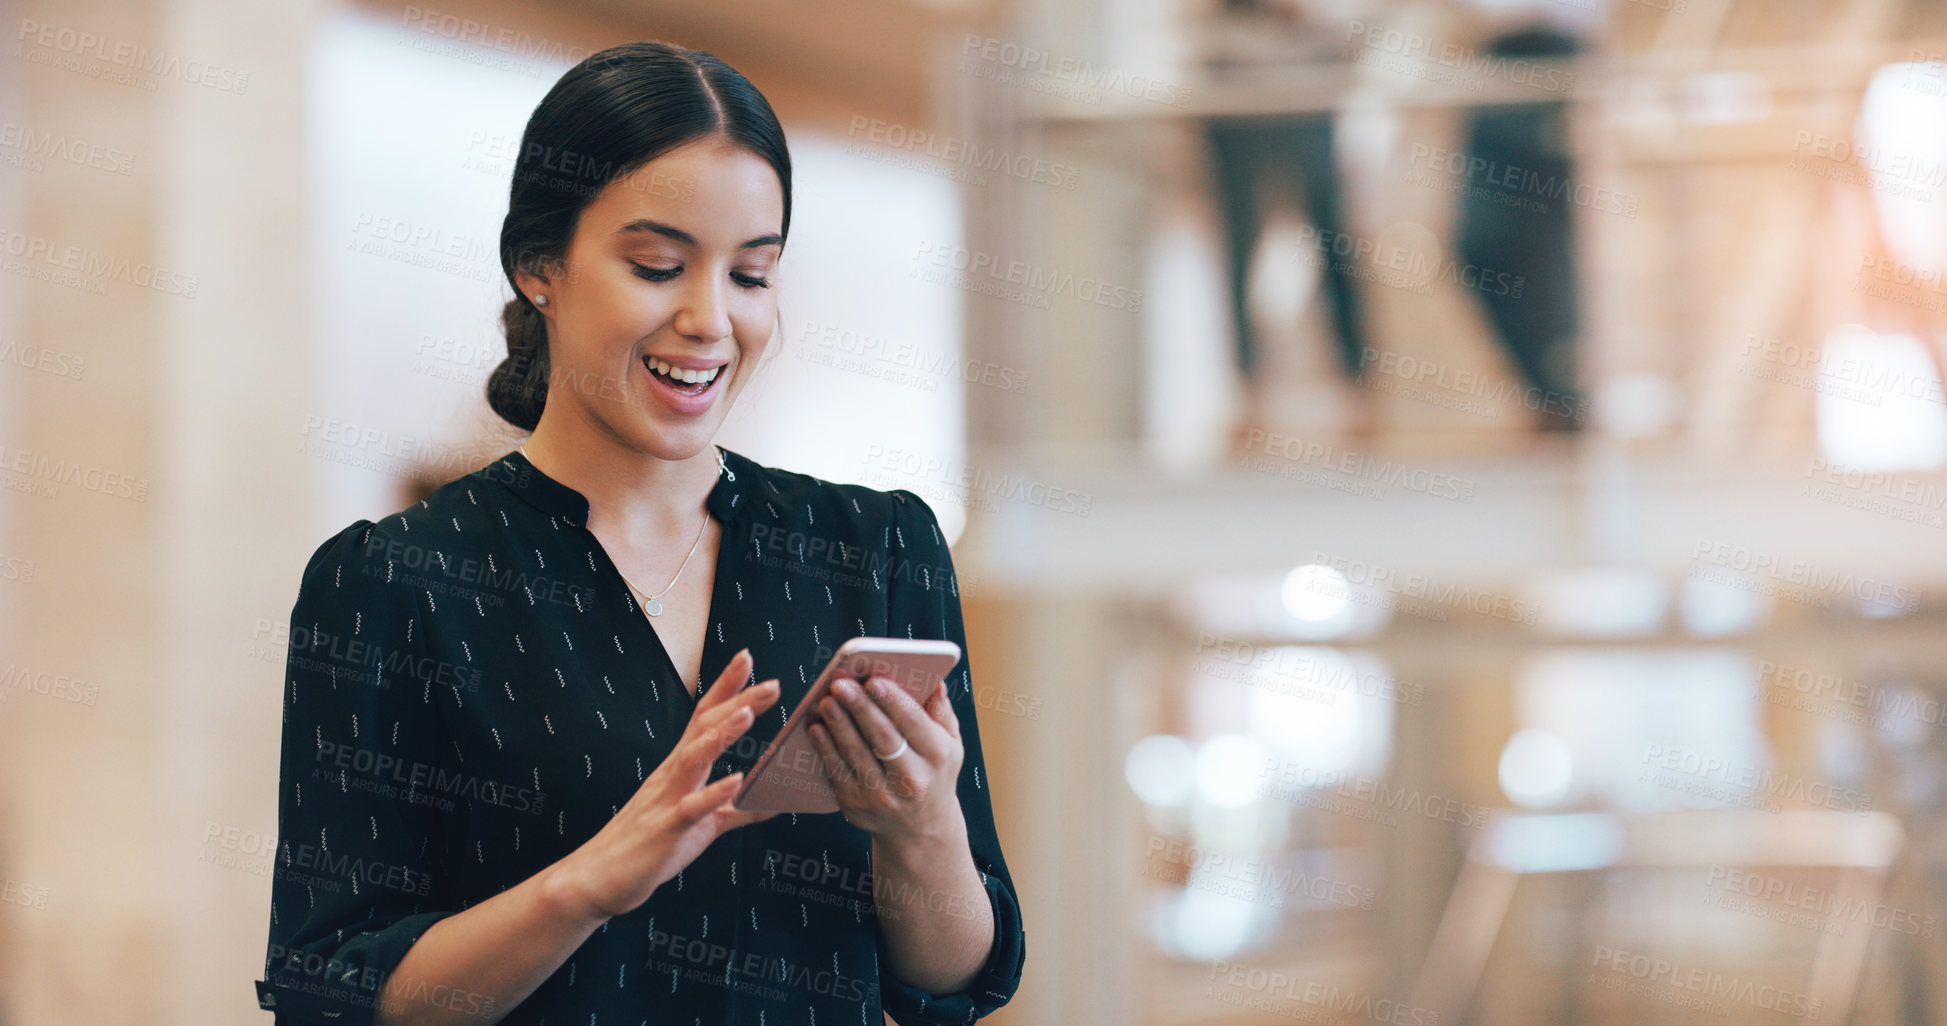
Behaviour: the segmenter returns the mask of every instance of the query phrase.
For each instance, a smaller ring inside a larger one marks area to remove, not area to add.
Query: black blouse
[[[406,950],[435,922],[523,881],[583,843],[614,815],[678,741],[696,703],[587,522],[588,500],[513,452],[378,523],[360,519],[320,545],[307,564],[291,619],[268,956],[257,996],[279,1023],[370,1023],[378,997]],[[957,789],[974,858],[989,896],[997,934],[988,961],[965,992],[934,997],[887,976],[870,866],[871,837],[836,814],[786,814],[725,833],[638,909],[607,921],[503,1023],[880,1026],[882,1009],[901,1024],[966,1024],[1007,1002],[1017,988],[1026,952],[1021,912],[994,826],[966,655],[946,678],[966,749]],[[859,635],[946,639],[966,647],[955,573],[934,513],[915,493],[838,483],[767,467],[727,449],[706,507],[722,526],[698,690],[742,647],[752,650],[755,680],[779,678],[781,697],[719,761],[711,778],[750,768],[842,640]],[[471,1012],[497,1012],[486,997],[430,980],[402,980],[411,994]]]

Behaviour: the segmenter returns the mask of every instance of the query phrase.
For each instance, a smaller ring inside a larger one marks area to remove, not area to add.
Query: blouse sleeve
[[[935,514],[919,496],[905,488],[889,492],[895,499],[889,565],[889,634],[919,639],[947,639],[961,646],[962,659],[947,677],[947,694],[960,724],[964,753],[957,791],[967,828],[972,856],[992,906],[996,935],[987,961],[964,991],[935,996],[896,980],[882,968],[889,964],[884,934],[878,934],[882,1007],[902,1026],[964,1024],[987,1015],[1008,1002],[1018,988],[1025,959],[1025,933],[1019,902],[997,838],[980,740],[956,574]]]
[[[359,520],[319,546],[305,568],[291,619],[285,678],[275,863],[265,979],[256,982],[260,1007],[274,1012],[276,1023],[370,1024],[378,997],[404,953],[435,921],[457,910],[442,908],[438,799],[424,788],[436,764],[436,715],[425,652],[426,628],[402,564],[401,550],[369,520]]]

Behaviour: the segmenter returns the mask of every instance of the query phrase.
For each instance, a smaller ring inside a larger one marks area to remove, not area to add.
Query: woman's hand
[[[735,655],[700,700],[681,739],[620,810],[600,831],[553,867],[555,893],[571,912],[598,921],[636,909],[726,830],[768,819],[776,813],[739,811],[729,804],[744,776],[738,772],[703,786],[713,763],[780,695],[777,680],[768,680],[740,692],[739,685],[749,677],[752,656],[746,648]]]
[[[892,844],[964,839],[965,828],[956,789],[964,752],[958,721],[941,683],[934,688],[923,707],[888,678],[874,677],[861,684],[847,677],[835,681],[819,708],[822,721],[808,727],[847,821]],[[882,761],[877,755],[896,753],[896,757]]]

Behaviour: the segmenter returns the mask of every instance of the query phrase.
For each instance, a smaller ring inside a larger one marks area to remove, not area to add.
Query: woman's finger
[[[848,781],[856,775],[843,756],[838,753],[831,740],[830,734],[822,724],[812,724],[808,729],[808,733],[817,752],[826,770],[827,782],[836,790],[843,789]]]
[[[860,734],[873,752],[891,752],[899,748],[903,740],[907,738],[881,707],[879,702],[856,685],[841,691],[839,698]]]
[[[754,720],[753,714],[742,705],[728,709],[707,726],[693,722],[664,763],[673,764],[684,773],[703,773],[737,737],[741,736]]]
[[[747,710],[753,716],[763,711],[776,701],[778,696],[777,682],[772,678],[744,690],[729,700],[720,703],[708,709],[700,709],[694,713],[684,731],[685,737],[695,734],[700,735],[743,710]]]
[[[945,744],[951,736],[949,731],[901,689],[888,683],[881,687],[873,686],[882,682],[877,679],[868,682],[869,700],[900,736],[909,741],[913,749],[930,762],[938,760],[945,752]],[[899,745],[896,737],[878,751],[891,751]]]
[[[780,686],[778,680],[774,678],[756,684],[743,690],[733,698],[710,710],[708,715],[728,715],[739,707],[747,708],[753,716],[766,711],[777,701],[780,695]]]
[[[778,681],[773,679],[754,686],[737,701],[712,710],[707,723],[700,725],[697,720],[692,720],[692,729],[696,732],[694,738],[687,730],[683,743],[701,746],[700,751],[707,753],[706,761],[714,760],[748,729],[757,715],[776,701],[780,690]]]
[[[886,773],[883,766],[867,745],[848,713],[833,699],[826,699],[834,704],[830,710],[822,710],[823,727],[827,730],[841,757],[866,787],[884,787]]]
[[[959,743],[962,739],[958,717],[947,694],[946,685],[943,680],[928,698],[927,708],[929,715],[944,728]]]
[[[748,698],[718,707],[691,722],[666,761],[674,763],[680,771],[690,774],[703,773],[733,743],[747,731],[754,721],[757,712],[776,700],[778,688],[775,681],[768,681],[752,689]]]
[[[687,829],[721,806],[735,795],[745,774],[737,771],[683,797],[675,805],[676,817],[683,828]]]
[[[727,799],[725,804],[718,806],[714,812],[718,819],[719,832],[727,832],[728,830],[768,820],[778,815],[777,811],[762,811],[740,810],[729,804]]]
[[[699,714],[729,700],[749,678],[753,659],[747,647],[732,656],[719,676],[697,701],[695,713]]]

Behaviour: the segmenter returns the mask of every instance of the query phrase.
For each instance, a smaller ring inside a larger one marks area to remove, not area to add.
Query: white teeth
[[[653,356],[647,356],[646,360],[650,368],[674,379],[688,383],[706,383],[712,381],[721,370],[721,366],[705,370],[690,370],[677,368]]]

